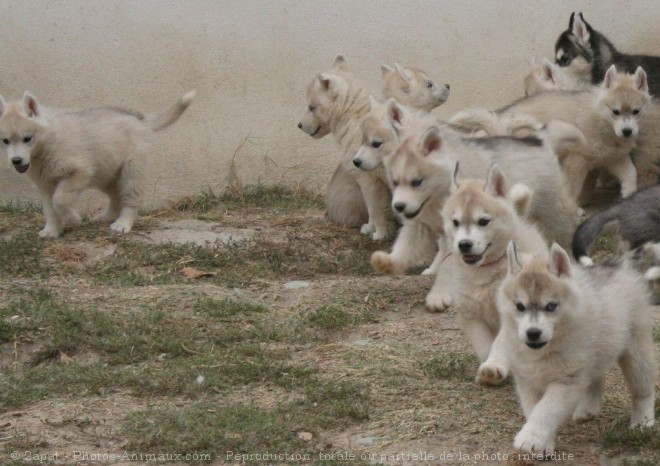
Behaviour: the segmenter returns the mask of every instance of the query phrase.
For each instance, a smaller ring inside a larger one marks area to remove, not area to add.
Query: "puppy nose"
[[[301,122],[299,123],[297,124],[299,125],[297,125],[299,129],[302,129],[302,125],[303,126]]]
[[[529,341],[538,341],[543,331],[537,328],[531,328],[527,330],[526,334]]]
[[[11,159],[11,163],[14,165],[21,165],[22,163],[22,159],[18,157],[15,157]]]
[[[406,204],[401,202],[398,202],[394,204],[394,208],[396,211],[401,213],[402,212],[405,210]]]
[[[622,131],[623,136],[626,137],[630,137],[632,134],[632,129],[628,128],[624,128]]]
[[[469,240],[461,240],[458,245],[459,249],[462,253],[466,253],[470,251],[473,245],[473,243]]]
[[[355,159],[354,158],[353,163],[356,167],[360,167],[362,165],[362,161],[359,159]]]

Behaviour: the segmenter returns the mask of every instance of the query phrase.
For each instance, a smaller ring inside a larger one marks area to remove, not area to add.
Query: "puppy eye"
[[[411,182],[411,186],[414,187],[418,187],[422,185],[423,179],[421,178],[417,178],[419,179],[415,179]]]
[[[638,115],[640,113],[640,109],[634,109],[632,112],[633,115]]]
[[[396,187],[400,184],[399,183],[398,181],[394,181],[393,179],[392,183],[394,187]]]
[[[490,223],[490,219],[486,218],[482,218],[478,220],[478,225],[481,226],[486,226]]]
[[[308,107],[310,112],[314,112],[316,108],[316,107],[311,105]]]
[[[376,149],[380,147],[384,143],[381,141],[374,141],[371,143],[371,147]]]
[[[453,220],[453,225],[456,227],[460,226],[459,225],[459,221],[457,220]]]
[[[3,144],[7,145],[11,144],[10,143],[9,139],[5,138],[2,139]]]
[[[434,86],[433,82],[432,81],[428,81],[427,84],[427,88],[433,88]]]
[[[545,306],[545,310],[549,312],[553,312],[556,308],[557,307],[557,303],[555,302],[550,302]]]
[[[526,309],[525,304],[524,306],[521,302],[517,302],[519,303],[516,303],[516,307],[518,311],[525,311]]]
[[[620,115],[620,111],[617,109],[612,109],[612,114],[616,116]]]
[[[23,139],[23,143],[27,144],[31,142],[32,140],[32,136],[25,136]]]

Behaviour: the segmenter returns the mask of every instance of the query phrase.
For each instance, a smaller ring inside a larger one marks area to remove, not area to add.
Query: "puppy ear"
[[[3,97],[0,94],[0,116],[1,116],[5,113],[7,105]]]
[[[394,98],[390,98],[386,103],[386,113],[392,124],[404,125],[406,124],[405,117],[405,110]]]
[[[556,243],[553,243],[550,250],[549,272],[558,277],[566,277],[571,276],[571,266],[569,257],[564,249]]]
[[[555,83],[555,78],[553,65],[548,59],[544,57],[542,63],[541,68],[542,72],[542,76],[544,80],[549,81],[553,83]]]
[[[381,69],[382,77],[384,78],[391,74],[393,71],[394,73],[394,69],[385,64],[381,64]]]
[[[617,71],[615,65],[611,65],[607,71],[604,78],[603,83],[603,89],[611,89],[616,83],[618,79]]]
[[[574,18],[572,29],[572,33],[577,37],[579,42],[585,47],[589,47],[589,42],[590,34],[589,29],[583,18],[581,13]]]
[[[506,197],[507,191],[508,191],[507,186],[506,179],[504,174],[496,163],[493,163],[490,168],[488,172],[487,177],[485,188],[486,191],[495,197]]]
[[[425,156],[427,156],[431,153],[440,149],[442,145],[442,139],[440,133],[439,127],[430,127],[425,133],[422,137],[420,142],[422,151]]]
[[[508,196],[513,205],[514,209],[519,217],[523,218],[527,218],[530,208],[533,194],[530,188],[526,185],[522,183],[515,183],[509,191]]]
[[[410,80],[407,75],[404,68],[399,64],[395,62],[394,65],[396,70],[399,75],[405,82],[409,82]]]
[[[335,58],[334,62],[333,63],[333,68],[337,69],[341,69],[346,67],[347,65],[344,57],[340,54],[338,54]]]
[[[522,266],[518,257],[517,249],[513,240],[508,243],[507,250],[508,272],[509,275],[513,275],[518,274],[522,270]]]
[[[574,20],[575,14],[575,12],[572,12],[569,20],[569,24],[568,29],[571,30],[573,29]]]
[[[27,91],[24,92],[23,98],[26,114],[30,117],[37,117],[41,115],[41,111],[40,106],[37,101],[35,97]]]
[[[642,92],[648,93],[649,91],[647,76],[646,72],[642,68],[641,66],[638,66],[635,72],[634,77],[637,88],[639,90]]]
[[[451,192],[456,192],[459,188],[458,178],[459,166],[459,161],[456,161],[455,164],[452,177]]]

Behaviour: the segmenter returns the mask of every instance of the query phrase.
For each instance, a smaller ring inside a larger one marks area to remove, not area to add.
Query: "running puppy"
[[[501,328],[488,359],[479,369],[478,377],[493,383],[501,381],[508,373],[506,367],[510,364],[526,423],[514,439],[514,447],[522,451],[549,455],[554,451],[556,432],[570,416],[576,422],[600,414],[606,371],[618,361],[632,397],[632,411],[631,426],[651,427],[654,423],[654,388],[656,372],[652,334],[652,309],[648,303],[648,292],[638,273],[625,261],[618,265],[599,266],[585,269],[571,265],[568,255],[559,245],[553,244],[548,255],[526,258],[519,255],[512,241],[507,250],[508,274],[501,285],[497,299]]]
[[[130,233],[141,203],[145,187],[143,171],[146,153],[150,148],[155,132],[166,128],[177,121],[195,97],[194,91],[187,93],[171,108],[161,113],[148,115],[120,108],[102,107],[77,110],[63,110],[44,107],[28,91],[21,99],[8,103],[0,96],[0,144],[17,172],[27,174],[37,186],[42,196],[46,225],[38,234],[42,237],[58,237],[66,226],[78,226],[82,221],[74,207],[82,192],[88,188],[96,188],[107,194],[111,200],[105,212],[95,217],[97,221],[111,223],[110,228],[119,233]]]

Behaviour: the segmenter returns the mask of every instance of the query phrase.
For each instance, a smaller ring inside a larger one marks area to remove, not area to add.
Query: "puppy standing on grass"
[[[488,360],[481,365],[478,376],[481,380],[496,383],[506,378],[510,364],[526,423],[515,438],[514,446],[521,451],[551,454],[555,448],[555,436],[558,429],[571,414],[574,421],[585,420],[600,413],[606,371],[618,361],[632,397],[632,411],[631,426],[649,427],[654,424],[654,389],[656,370],[652,332],[652,308],[648,305],[649,294],[640,276],[624,260],[622,264],[601,266],[584,269],[572,266],[566,252],[555,243],[548,254],[532,258],[521,258],[512,242],[507,248],[508,274],[500,287],[497,302],[502,325]]]
[[[58,237],[66,226],[78,226],[82,220],[73,206],[86,188],[96,188],[106,193],[110,199],[109,207],[94,220],[111,223],[110,229],[120,233],[130,233],[144,193],[144,166],[146,153],[149,149],[155,132],[166,128],[175,122],[195,98],[195,92],[188,92],[171,108],[161,113],[148,115],[118,108],[103,107],[78,110],[60,110],[41,106],[33,95],[27,92],[22,99],[7,104],[0,95],[0,142],[11,163],[19,173],[27,173],[37,186],[42,196],[46,225],[38,234],[42,237]]]

